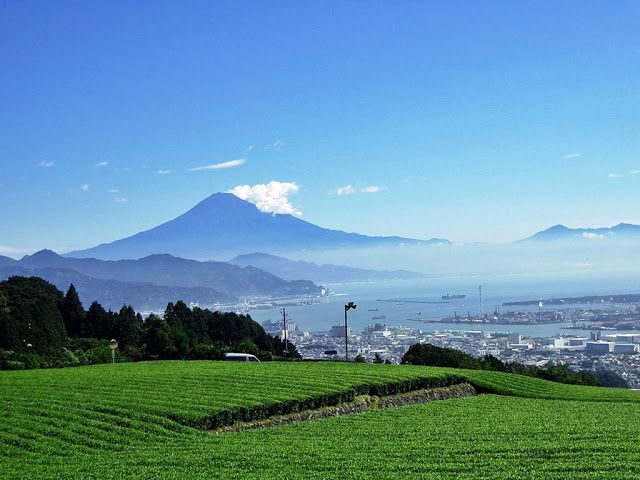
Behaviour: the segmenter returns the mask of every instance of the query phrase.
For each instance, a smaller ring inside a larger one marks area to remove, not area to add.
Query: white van
[[[242,353],[225,353],[224,360],[229,361],[236,361],[257,362],[261,361],[255,356],[250,354]]]

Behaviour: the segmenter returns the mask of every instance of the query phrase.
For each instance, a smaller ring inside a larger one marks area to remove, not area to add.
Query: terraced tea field
[[[5,478],[404,478],[413,475],[428,478],[636,478],[640,467],[640,395],[630,391],[568,386],[508,374],[416,367],[327,363],[284,363],[152,362],[23,372],[0,372],[0,397],[4,414],[0,422],[0,477]],[[218,423],[284,412],[349,399],[360,393],[393,393],[410,389],[454,384],[464,381],[503,395],[483,395],[319,420],[253,431],[208,434],[202,430]]]

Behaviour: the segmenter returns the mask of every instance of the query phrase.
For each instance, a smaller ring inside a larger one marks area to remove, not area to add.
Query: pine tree
[[[86,316],[82,336],[86,337],[102,339],[109,339],[113,337],[112,332],[112,324],[111,317],[113,316],[106,312],[102,306],[98,302],[94,301],[90,306]]]
[[[82,336],[82,332],[86,317],[86,313],[81,303],[76,290],[73,284],[71,284],[65,296],[62,306],[61,311],[68,336],[76,338]]]
[[[119,341],[123,348],[128,346],[137,345],[142,335],[142,320],[141,316],[137,316],[133,308],[130,306],[123,306],[116,316],[116,326],[114,334],[114,338]]]

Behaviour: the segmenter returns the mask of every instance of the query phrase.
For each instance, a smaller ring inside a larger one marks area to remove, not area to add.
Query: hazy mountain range
[[[73,270],[57,268],[29,268],[16,265],[0,265],[0,280],[13,276],[35,276],[45,279],[64,292],[73,283],[86,309],[92,301],[97,301],[105,308],[116,310],[125,305],[132,305],[137,310],[149,310],[162,309],[171,301],[183,300],[188,304],[192,302],[197,302],[203,305],[210,305],[218,302],[222,303],[235,301],[234,297],[208,287],[186,287],[164,286],[141,282],[127,282],[110,279],[98,279],[84,275]]]
[[[621,223],[612,227],[588,228],[570,228],[560,224],[551,227],[545,230],[536,233],[529,237],[522,241],[547,241],[574,239],[620,239],[631,238],[640,239],[640,225],[636,225],[627,223]]]
[[[379,280],[412,279],[424,277],[424,274],[404,270],[382,271],[365,269],[329,264],[320,265],[309,262],[291,260],[283,257],[262,253],[239,255],[228,262],[242,267],[253,266],[287,280],[291,280],[303,278],[318,283],[338,283]]]
[[[450,243],[443,239],[420,240],[398,237],[375,237],[322,228],[291,215],[264,213],[253,204],[228,193],[215,193],[179,217],[151,229],[123,239],[84,250],[71,252],[66,256],[80,258],[123,259],[134,259],[160,253],[195,259],[218,259],[256,252],[279,253],[300,250],[406,245],[422,245]]]
[[[42,277],[64,290],[73,282],[85,303],[97,300],[111,307],[129,303],[138,308],[161,308],[169,301],[184,300],[205,303],[224,302],[247,296],[270,296],[319,295],[323,289],[312,282],[304,280],[288,281],[252,266],[242,267],[222,262],[201,262],[174,257],[166,254],[149,256],[138,260],[109,261],[94,259],[80,259],[63,257],[50,250],[43,250],[17,261],[4,257],[0,258],[0,276],[5,278],[11,275],[33,275]]]

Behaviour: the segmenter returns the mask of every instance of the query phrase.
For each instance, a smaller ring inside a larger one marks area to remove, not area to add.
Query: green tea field
[[[563,385],[509,374],[421,367],[324,363],[238,363],[179,361],[105,365],[54,370],[0,372],[0,398],[3,414],[0,423],[0,477],[12,478],[408,478],[636,478],[640,469],[640,395],[632,391]],[[477,396],[367,412],[250,431],[207,433],[207,429],[226,424],[348,401],[361,394],[380,395],[456,384],[469,381],[481,394]]]

